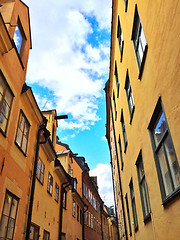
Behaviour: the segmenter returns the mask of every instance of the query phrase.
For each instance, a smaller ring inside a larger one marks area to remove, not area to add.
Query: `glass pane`
[[[9,107],[11,105],[12,99],[12,95],[8,89],[6,92],[6,94],[5,99]]]
[[[33,239],[34,235],[34,228],[35,227],[31,226],[30,231],[30,240],[35,240]]]
[[[147,189],[147,185],[145,180],[145,178],[141,184],[142,196],[142,198],[144,206],[144,211],[146,217],[150,212],[150,207],[148,194]]]
[[[16,199],[12,199],[12,201],[11,212],[10,217],[14,219],[16,218],[16,214],[17,210],[18,202]]]
[[[21,48],[22,42],[22,36],[18,26],[17,24],[14,35],[14,41],[16,45],[18,51],[19,53]]]
[[[15,224],[15,220],[10,218],[9,220],[8,227],[7,235],[7,239],[13,239],[13,235]]]
[[[0,237],[5,238],[6,234],[8,221],[8,217],[3,215],[2,214],[2,218],[0,226]]]
[[[24,118],[22,114],[23,113],[20,113],[19,122],[19,127],[23,133],[24,125]]]
[[[168,135],[164,143],[167,156],[170,167],[171,173],[173,180],[173,182],[176,189],[180,184],[180,170],[178,162],[176,156],[173,145],[172,141],[170,136]]]
[[[141,64],[143,57],[143,51],[140,40],[139,39],[138,49],[137,50],[140,62],[140,64]]]
[[[157,146],[161,139],[167,128],[167,121],[166,123],[164,112],[162,112],[159,116],[155,125],[155,126],[153,130],[153,136],[155,141],[155,145]]]
[[[163,182],[165,190],[166,196],[173,191],[173,190],[170,179],[170,174],[169,174],[167,165],[164,152],[163,148],[162,146],[159,150],[158,155],[160,167],[163,180]]]
[[[21,146],[22,134],[21,130],[18,128],[16,140],[16,143],[20,146]]]
[[[39,229],[37,227],[33,230],[35,230],[34,235],[34,240],[38,240],[39,238]]]
[[[3,122],[1,123],[0,121],[0,127],[4,133],[6,131],[7,121],[8,120],[3,117]]]
[[[143,29],[144,28],[141,28],[140,39],[141,40],[142,48],[143,52],[144,52],[146,44],[146,40],[145,35]]]
[[[28,137],[29,129],[29,125],[26,121],[25,125],[24,134],[27,139]]]
[[[144,168],[142,160],[141,161],[138,166],[138,170],[140,179],[140,182],[145,173],[144,172]]]
[[[36,173],[37,178],[40,179],[40,172],[41,164],[41,160],[39,158],[38,161]]]
[[[8,193],[6,193],[4,206],[3,213],[4,215],[9,216],[11,204],[12,198]]]
[[[25,154],[26,152],[27,144],[27,140],[25,136],[23,138],[22,145],[22,149]]]

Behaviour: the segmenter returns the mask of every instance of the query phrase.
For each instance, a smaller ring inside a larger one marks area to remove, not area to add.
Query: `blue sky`
[[[30,7],[30,15],[32,39],[32,49],[30,53],[27,76],[27,84],[31,86],[41,110],[56,109],[58,114],[68,114],[69,120],[59,120],[58,125],[59,125],[57,134],[62,142],[67,143],[74,152],[79,154],[79,156],[84,156],[93,174],[97,174],[100,194],[105,201],[107,205],[113,204],[112,188],[110,166],[110,156],[105,135],[106,114],[105,109],[105,94],[103,89],[109,76],[110,33],[111,15],[111,1],[107,0],[75,0],[66,2],[62,0],[52,0],[51,3],[46,0],[26,0],[25,3]]]

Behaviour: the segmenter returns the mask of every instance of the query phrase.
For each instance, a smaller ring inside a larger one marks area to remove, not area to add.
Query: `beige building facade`
[[[180,38],[179,31],[179,27],[180,19],[179,15],[180,7],[179,1],[170,1],[166,2],[162,1],[128,1],[114,0],[112,8],[112,28],[111,39],[110,72],[109,79],[105,86],[107,109],[107,130],[106,134],[110,148],[118,222],[118,226],[120,239],[151,239],[166,240],[179,238],[180,208],[179,196],[180,190],[180,131],[178,127],[180,120],[180,83],[179,78],[180,74],[179,69],[180,64],[179,45]]]

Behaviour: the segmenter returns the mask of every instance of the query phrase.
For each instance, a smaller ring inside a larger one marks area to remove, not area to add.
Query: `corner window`
[[[135,198],[134,190],[133,185],[132,178],[129,185],[130,189],[130,191],[131,201],[132,209],[134,224],[135,231],[139,230],[138,229],[138,222],[136,209]]]
[[[168,200],[168,196],[170,196],[174,193],[180,189],[180,170],[179,165],[172,140],[169,129],[168,125],[160,98],[159,99],[154,112],[150,123],[148,128],[149,128],[152,141],[152,145],[154,153],[158,177],[159,180],[161,193],[163,202],[167,202],[165,201]]]
[[[115,98],[114,91],[113,94],[113,100],[114,106],[115,118],[115,122],[117,119],[117,111]]]
[[[142,72],[144,65],[144,63],[147,51],[147,44],[145,36],[142,25],[139,15],[137,7],[137,5],[136,4],[134,19],[132,35],[132,39],[134,47],[136,58],[139,70],[139,78],[141,78]]]
[[[48,231],[44,230],[43,239],[44,240],[50,240],[50,233]]]
[[[75,216],[75,207],[76,205],[74,199],[73,201],[73,211],[72,214],[74,218]]]
[[[120,134],[119,137],[118,141],[120,154],[121,164],[121,170],[123,170],[123,165],[124,165],[123,161],[122,148],[121,143]]]
[[[137,165],[137,170],[139,185],[140,192],[141,198],[142,207],[144,219],[145,222],[149,219],[151,218],[150,211],[150,206],[148,190],[147,183],[145,177],[144,165],[143,164],[142,153],[141,150],[137,160],[136,167]]]
[[[27,151],[27,147],[29,134],[30,125],[27,119],[22,111],[22,109],[20,112],[18,124],[16,136],[16,138],[15,142],[18,146],[23,152],[25,155]]]
[[[124,120],[123,111],[121,111],[121,124],[123,137],[124,143],[124,152],[126,152],[127,144],[127,138],[125,126]]]
[[[128,219],[129,229],[129,235],[131,236],[132,235],[131,222],[129,210],[129,206],[127,194],[125,196],[126,206]]]
[[[67,196],[67,192],[64,188],[63,193],[63,208],[66,209]]]
[[[26,40],[25,33],[24,33],[19,17],[17,23],[15,30],[14,35],[13,41],[14,40],[16,47],[17,50],[20,55],[22,54],[23,48]]]
[[[44,174],[45,166],[41,159],[39,157],[38,161],[36,175],[37,178],[40,182],[42,185],[44,182]]]
[[[1,218],[0,225],[0,239],[4,240],[13,239],[14,232],[16,219],[17,212],[18,206],[18,198],[9,192],[7,191],[5,196],[4,205]]]
[[[7,84],[5,79],[1,71],[0,72],[0,129],[2,132],[2,133],[6,134],[8,122],[11,108],[12,105],[13,95],[10,89]]]
[[[127,99],[128,105],[130,116],[130,123],[131,123],[135,107],[134,102],[132,91],[131,85],[130,82],[128,70],[127,69],[126,78],[125,87]]]
[[[51,174],[49,172],[48,179],[47,190],[50,195],[52,195],[53,187],[53,178]]]
[[[120,61],[122,62],[123,49],[124,45],[123,37],[122,32],[120,21],[119,16],[118,17],[118,23],[117,32],[117,36],[119,44],[120,53],[121,57]]]
[[[57,183],[55,185],[55,201],[58,202],[59,198],[59,187]]]
[[[115,61],[115,70],[114,75],[116,83],[117,91],[117,97],[119,97],[119,91],[120,85],[118,76],[117,65]]]

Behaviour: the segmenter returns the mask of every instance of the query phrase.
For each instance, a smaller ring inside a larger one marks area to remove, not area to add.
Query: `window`
[[[135,107],[134,102],[132,91],[132,90],[129,77],[128,70],[127,71],[126,78],[125,87],[127,99],[129,109],[130,117],[130,123],[131,123]]]
[[[73,180],[73,186],[74,190],[77,190],[77,179],[75,177]]]
[[[129,185],[130,189],[131,202],[133,215],[134,225],[135,231],[139,230],[138,229],[138,225],[137,214],[136,210],[135,197],[133,185],[132,178]]]
[[[121,164],[121,170],[123,170],[123,165],[124,165],[123,161],[122,148],[121,143],[120,134],[119,137],[118,141],[120,154]]]
[[[83,215],[81,208],[80,211],[80,224],[83,224],[82,220],[83,218],[82,217],[82,213]]]
[[[79,206],[77,204],[77,221],[79,221]]]
[[[124,143],[124,152],[126,152],[127,144],[127,138],[125,126],[124,120],[123,111],[121,111],[121,124],[123,137]]]
[[[59,198],[59,187],[57,183],[55,185],[55,201],[58,202]]]
[[[113,93],[113,101],[114,105],[115,117],[115,122],[117,119],[117,113],[116,104],[114,92]]]
[[[124,0],[125,6],[125,12],[127,12],[128,0]]]
[[[64,188],[63,193],[63,208],[66,209],[66,205],[67,197],[67,192]]]
[[[27,150],[27,148],[29,133],[30,125],[23,112],[21,110],[20,113],[19,117],[17,130],[15,143],[16,143],[19,148],[21,149],[24,154],[26,154]]]
[[[31,224],[30,231],[30,240],[39,240],[39,226],[35,225],[36,224]]]
[[[43,239],[44,240],[50,240],[50,233],[48,231],[44,230]]]
[[[10,89],[7,84],[5,79],[1,71],[0,72],[0,129],[5,135],[6,133],[7,127],[10,113],[13,97],[13,95]]]
[[[117,97],[119,97],[119,91],[120,85],[118,75],[117,66],[115,61],[115,70],[114,75],[116,83],[117,91]]]
[[[136,165],[137,167],[137,171],[139,184],[141,199],[142,207],[143,211],[144,221],[145,221],[151,217],[150,214],[150,207],[148,191],[147,184],[145,177],[145,175],[143,163],[142,156],[142,152],[140,151],[137,161]]]
[[[160,97],[159,99],[152,117],[151,121],[149,125],[150,134],[152,141],[152,145],[154,153],[158,177],[160,185],[160,187],[163,203],[167,203],[166,202],[172,194],[176,195],[174,194],[180,190],[180,170],[175,151],[173,143],[171,137],[168,125],[163,108]]]
[[[44,174],[45,166],[41,159],[39,157],[38,161],[36,175],[37,178],[40,182],[42,185],[44,182]]]
[[[85,191],[86,187],[85,189],[85,183],[83,181],[83,194],[85,197]]]
[[[134,47],[136,58],[139,70],[139,78],[141,78],[143,68],[146,55],[147,51],[147,44],[144,32],[142,26],[138,11],[137,7],[136,5],[135,11],[133,27],[132,35],[132,39]]]
[[[117,32],[117,36],[119,44],[120,53],[121,57],[120,61],[122,62],[123,48],[124,44],[122,32],[120,21],[119,16],[118,17],[118,23]]]
[[[0,239],[3,240],[13,239],[14,232],[16,219],[18,204],[18,198],[13,195],[9,192],[7,191],[5,196],[4,205],[1,218],[0,225]]]
[[[18,19],[17,24],[15,29],[14,36],[13,40],[14,40],[16,47],[17,50],[20,55],[21,55],[23,50],[26,39],[25,34],[24,32],[19,18]]]
[[[50,195],[52,195],[53,185],[53,178],[51,174],[49,172],[48,179],[47,190]]]
[[[73,201],[73,211],[72,214],[74,218],[75,216],[75,204],[76,206],[74,199]]]
[[[93,195],[93,206],[96,211],[96,199]]]

